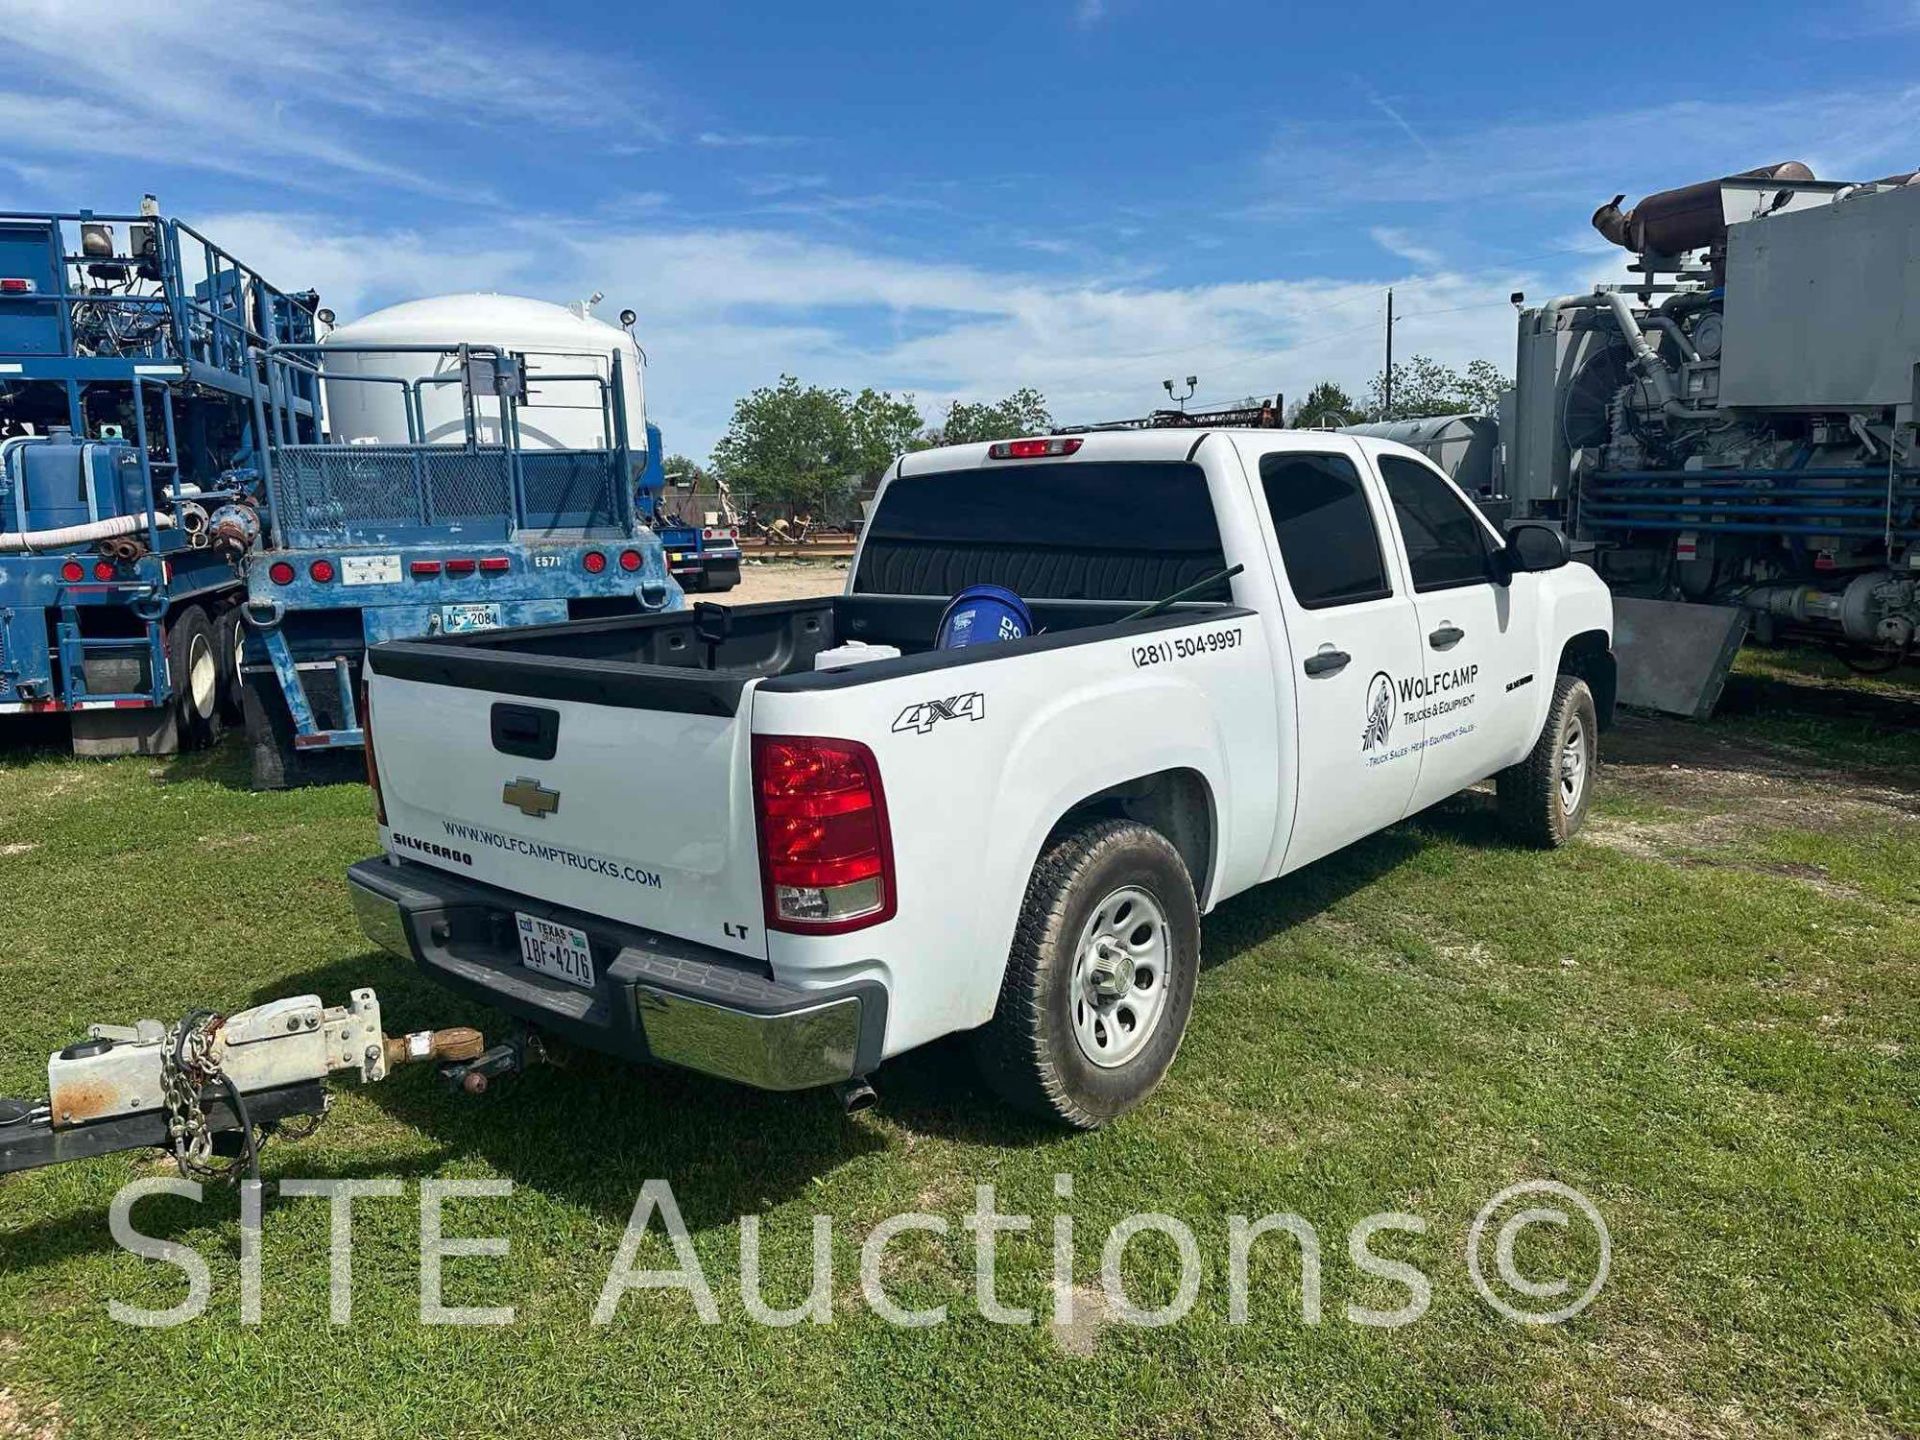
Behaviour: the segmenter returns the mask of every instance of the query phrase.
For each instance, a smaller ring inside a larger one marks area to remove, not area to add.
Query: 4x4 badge
[[[985,718],[985,697],[983,691],[971,693],[908,705],[897,717],[890,728],[896,733],[911,731],[925,735],[940,721],[965,718],[976,722]]]

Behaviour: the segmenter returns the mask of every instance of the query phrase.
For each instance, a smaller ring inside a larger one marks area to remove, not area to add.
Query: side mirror
[[[1536,523],[1522,523],[1511,528],[1502,557],[1508,574],[1548,571],[1559,568],[1569,563],[1570,556],[1564,534],[1548,525]]]

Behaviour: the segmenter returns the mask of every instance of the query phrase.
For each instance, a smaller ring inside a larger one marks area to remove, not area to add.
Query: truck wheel
[[[1542,848],[1558,848],[1580,830],[1586,816],[1597,766],[1597,721],[1594,700],[1584,679],[1561,674],[1556,680],[1551,705],[1540,737],[1527,759],[1497,774],[1496,785],[1502,825],[1515,840]]]
[[[1173,1061],[1188,1022],[1199,968],[1200,932],[1197,908],[1185,863],[1164,835],[1140,823],[1105,819],[1060,837],[1044,852],[1029,881],[995,1016],[973,1036],[976,1058],[989,1085],[1012,1105],[1077,1128],[1095,1129],[1129,1110],[1151,1093]]]
[[[209,743],[217,734],[226,660],[213,624],[202,607],[190,604],[175,616],[165,635],[168,673],[181,751],[197,749]]]
[[[230,727],[244,724],[243,683],[241,672],[241,652],[244,642],[244,627],[240,605],[233,605],[219,614],[214,622],[221,662],[221,685],[219,707],[222,721]]]

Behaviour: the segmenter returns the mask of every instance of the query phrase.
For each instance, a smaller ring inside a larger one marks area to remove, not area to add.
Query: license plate
[[[442,632],[451,634],[464,633],[499,627],[502,623],[500,604],[494,603],[463,603],[442,605],[440,609]]]
[[[587,989],[592,989],[595,983],[594,966],[588,938],[580,929],[517,912],[516,917],[522,963],[525,967]]]

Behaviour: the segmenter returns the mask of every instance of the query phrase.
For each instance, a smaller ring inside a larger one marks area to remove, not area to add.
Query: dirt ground
[[[740,584],[725,594],[695,597],[701,599],[714,599],[736,604],[748,604],[808,598],[838,593],[845,585],[847,573],[844,562],[786,563],[750,563],[743,564]]]

